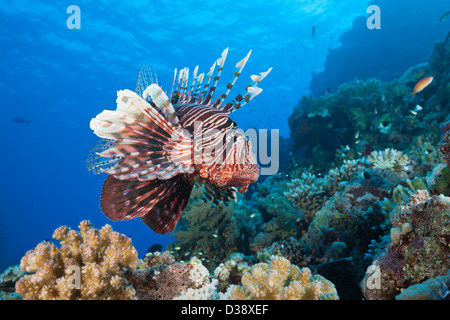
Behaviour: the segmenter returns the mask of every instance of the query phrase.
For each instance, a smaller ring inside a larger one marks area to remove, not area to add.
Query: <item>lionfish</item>
[[[178,74],[176,68],[170,99],[158,85],[157,77],[148,66],[141,67],[135,92],[128,90],[122,90],[117,93],[117,107],[115,111],[105,110],[91,120],[90,127],[100,139],[96,146],[88,153],[87,165],[95,174],[108,173],[102,189],[100,206],[104,214],[112,220],[127,220],[140,217],[144,223],[157,233],[163,234],[172,232],[188,202],[194,183],[202,184],[205,188],[204,199],[216,205],[222,202],[227,204],[232,200],[236,200],[236,192],[245,193],[249,184],[256,182],[261,174],[250,142],[228,116],[261,93],[262,89],[257,86],[271,70],[250,77],[252,81],[246,88],[244,92],[228,103],[224,102],[248,60],[251,50],[243,60],[238,62],[232,78],[221,95],[213,101],[213,97],[228,53],[228,47],[212,66],[207,74],[198,74],[198,65],[194,70],[189,84],[189,68],[182,68]]]

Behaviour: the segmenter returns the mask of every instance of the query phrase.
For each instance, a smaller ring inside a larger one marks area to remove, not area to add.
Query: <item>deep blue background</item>
[[[366,17],[367,1],[342,0],[300,1],[188,1],[184,0],[172,1],[4,1],[0,3],[0,105],[1,176],[0,209],[0,270],[17,263],[27,250],[34,248],[38,242],[51,238],[53,230],[64,224],[76,229],[81,220],[90,219],[97,228],[109,222],[115,229],[131,237],[141,257],[153,243],[168,244],[172,239],[156,235],[138,219],[126,222],[111,222],[104,217],[99,208],[99,199],[104,176],[95,176],[87,171],[84,162],[87,151],[97,140],[89,128],[89,120],[105,109],[115,109],[116,90],[135,88],[137,71],[144,62],[157,69],[161,86],[170,92],[174,68],[199,66],[206,72],[225,47],[230,48],[221,83],[226,83],[234,70],[234,64],[253,49],[251,58],[233,93],[237,94],[249,81],[249,76],[273,67],[272,73],[261,85],[264,93],[232,116],[241,128],[279,129],[282,136],[288,137],[287,118],[301,95],[307,94],[313,74],[323,71],[329,50],[339,47],[339,39],[346,31],[366,28],[365,22],[353,24],[355,17]],[[402,36],[417,42],[410,65],[425,61],[434,41],[440,40],[449,26],[449,21],[438,23],[439,16],[445,12],[448,1],[433,0],[434,11],[424,17],[420,9],[415,10],[414,3],[422,5],[428,1],[397,1],[399,6],[387,14],[400,20],[406,16],[432,31],[423,36],[417,27],[411,35],[407,24],[390,39],[389,25],[382,29],[386,41],[401,41]],[[66,8],[73,3],[81,8],[81,30],[68,30]],[[30,124],[13,122],[16,117],[32,120]],[[345,41],[351,43],[351,37]]]

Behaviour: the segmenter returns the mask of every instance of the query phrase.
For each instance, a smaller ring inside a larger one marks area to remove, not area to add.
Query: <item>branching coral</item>
[[[343,165],[337,168],[330,170],[326,176],[319,177],[314,174],[303,173],[301,178],[296,178],[287,184],[288,191],[284,193],[287,198],[294,203],[294,205],[304,210],[305,214],[304,218],[309,222],[312,220],[316,212],[321,208],[328,198],[332,196],[337,191],[340,182],[349,180],[353,177],[366,166],[365,160],[364,158],[359,160],[346,160]]]
[[[409,201],[410,197],[415,191],[422,190],[429,190],[425,183],[421,178],[416,177],[412,180],[406,179],[406,187],[400,184],[393,189],[391,199],[386,197],[381,203],[382,208],[384,213],[388,216],[394,209],[398,205],[405,201]]]
[[[388,148],[382,151],[373,151],[367,159],[369,163],[373,164],[373,169],[384,170],[394,170],[398,171],[407,170],[409,165],[410,165],[410,161],[409,157],[401,152],[391,148]]]
[[[368,299],[392,299],[404,289],[413,284],[422,282],[427,279],[447,273],[450,237],[450,198],[441,195],[430,197],[428,190],[419,190],[412,195],[409,202],[406,206],[398,205],[391,214],[390,218],[393,228],[390,240],[386,248],[374,260],[361,284],[364,296]]]
[[[322,276],[318,275],[312,276],[311,271],[307,268],[300,268],[290,263],[287,259],[278,256],[274,256],[269,263],[260,263],[253,266],[250,272],[245,273],[242,278],[242,286],[231,286],[227,293],[228,293],[231,299],[240,300],[248,299],[287,300],[336,300],[339,298],[333,284]]]
[[[131,239],[112,230],[111,225],[106,225],[99,230],[93,228],[89,221],[84,220],[79,224],[79,232],[63,226],[54,231],[53,238],[60,241],[62,247],[58,248],[52,243],[46,242],[39,243],[34,250],[28,251],[21,261],[20,266],[21,270],[33,274],[24,276],[16,284],[16,292],[26,299],[41,300],[56,299],[60,300],[89,299],[135,299],[135,291],[122,276],[126,269],[134,270],[138,264],[137,252],[132,245]]]

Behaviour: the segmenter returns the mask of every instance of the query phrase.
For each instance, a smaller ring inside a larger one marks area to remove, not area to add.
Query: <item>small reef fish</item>
[[[450,11],[449,11],[445,13],[444,13],[439,20],[441,22],[445,21],[450,15]]]
[[[31,122],[31,120],[29,120],[19,117],[15,117],[17,118],[13,118],[13,120],[15,123],[22,124],[30,124]]]
[[[105,110],[91,120],[90,127],[100,139],[99,143],[89,152],[87,160],[87,168],[97,174],[108,173],[102,189],[100,206],[104,214],[112,220],[127,220],[140,217],[146,225],[159,234],[165,234],[173,231],[188,202],[194,183],[202,184],[205,188],[204,199],[213,200],[213,204],[226,203],[237,199],[236,192],[245,193],[249,185],[257,181],[260,174],[259,166],[253,153],[251,143],[237,128],[236,124],[228,116],[260,94],[262,89],[257,86],[269,73],[273,68],[251,77],[252,82],[246,86],[244,91],[229,102],[224,102],[248,60],[251,52],[243,59],[236,64],[236,69],[231,80],[226,86],[222,94],[212,100],[228,53],[228,47],[212,66],[208,73],[198,74],[198,66],[193,70],[191,82],[189,80],[189,68],[182,68],[178,74],[176,68],[170,97],[155,83],[148,83],[153,71],[145,65],[139,72],[136,92],[125,90],[118,91],[117,107],[115,111]]]
[[[422,106],[421,106],[417,104],[415,108],[412,110],[409,111],[414,115],[418,115],[416,114],[423,109]]]
[[[432,82],[433,78],[433,77],[429,76],[431,77],[426,77],[420,80],[415,86],[412,92],[414,98],[415,95],[420,92],[425,88]]]
[[[421,72],[416,75],[416,79],[421,77],[426,73],[423,71]]]

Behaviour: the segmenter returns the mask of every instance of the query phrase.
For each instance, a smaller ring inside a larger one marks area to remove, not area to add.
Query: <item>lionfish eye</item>
[[[237,129],[237,125],[236,122],[232,121],[232,127],[235,131]]]

